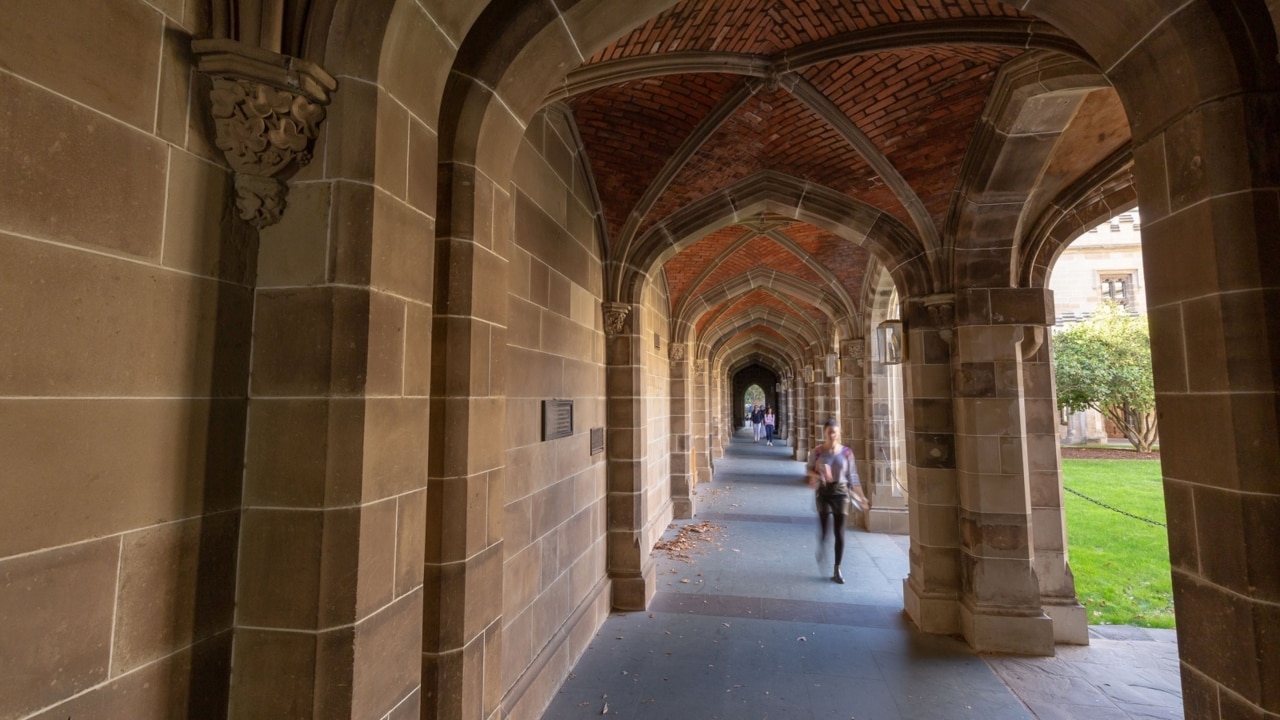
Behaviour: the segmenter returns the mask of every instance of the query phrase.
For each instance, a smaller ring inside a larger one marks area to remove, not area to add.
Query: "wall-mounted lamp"
[[[892,365],[901,364],[905,356],[905,348],[903,330],[903,325],[901,320],[894,319],[881,322],[876,329],[876,340],[878,355],[881,362],[886,365]]]
[[[839,357],[834,353],[830,353],[825,357],[826,374],[829,379],[834,378],[838,375],[839,367]]]

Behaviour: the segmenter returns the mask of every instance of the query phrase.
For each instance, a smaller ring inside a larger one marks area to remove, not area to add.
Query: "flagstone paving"
[[[714,480],[699,487],[696,518],[674,523],[663,538],[673,546],[655,552],[659,583],[649,611],[610,615],[543,717],[547,720],[608,717],[639,720],[907,719],[1060,720],[1112,720],[1183,717],[1175,631],[1099,626],[1090,629],[1090,646],[1059,646],[1053,658],[977,655],[959,638],[918,633],[902,611],[902,581],[908,571],[908,538],[849,530],[843,567],[846,585],[830,582],[831,565],[815,563],[816,518],[801,464],[790,460],[790,447],[756,444],[742,431],[717,464]]]

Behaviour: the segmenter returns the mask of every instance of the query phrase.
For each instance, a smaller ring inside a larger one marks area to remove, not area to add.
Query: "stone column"
[[[1042,607],[1053,621],[1055,643],[1088,644],[1088,620],[1086,611],[1078,599],[1068,559],[1056,405],[1050,328],[1036,325],[1026,327],[1032,341],[1023,340],[1022,383],[1026,423],[1026,441],[1028,453],[1028,475],[1032,513],[1034,566],[1039,582]],[[1050,303],[1049,319],[1054,317]]]
[[[871,371],[859,380],[869,398],[864,416],[867,420],[866,444],[868,473],[862,477],[872,504],[868,517],[868,529],[874,532],[905,534],[910,532],[907,504],[905,468],[902,463],[903,454],[902,421],[902,376],[899,365],[887,365],[876,359],[864,365]]]
[[[821,361],[816,361],[811,358],[805,369],[805,374],[807,397],[808,436],[810,440],[810,448],[823,442],[822,426],[827,416],[826,387],[823,376]]]
[[[1054,625],[1042,608],[1040,584],[1035,570],[1029,473],[1056,470],[1056,436],[1048,432],[1029,437],[1023,365],[1024,354],[1035,355],[1043,339],[1043,327],[1053,322],[1052,303],[1044,289],[965,289],[955,301],[957,355],[954,367],[957,466],[960,507],[961,571],[961,625],[964,636],[975,650],[1051,656],[1054,650]],[[950,304],[928,305],[930,311],[950,313]]]
[[[314,223],[323,195],[323,218],[329,217],[328,197],[349,199],[356,185],[372,186],[373,177],[353,178],[350,167],[331,167],[329,177],[312,165],[313,182],[297,201],[301,210],[284,216],[288,178],[309,162],[325,114],[343,115],[346,98],[335,94],[335,80],[309,62],[224,39],[192,42],[197,70],[211,77],[210,107],[216,143],[235,172],[236,213],[259,229],[263,252],[288,253],[299,262],[288,271],[259,264],[252,316],[253,342],[246,445],[233,451],[245,457],[238,557],[232,567],[236,600],[229,717],[382,717],[419,682],[424,597],[422,555],[425,534],[430,339],[406,353],[409,335],[430,338],[432,288],[429,250],[414,283],[394,283],[377,262],[358,266],[343,257],[309,256],[304,248],[342,247],[352,256],[377,257],[389,249],[365,214],[340,227]],[[328,148],[372,146],[373,122],[327,125]],[[175,571],[189,564],[203,570],[208,550],[203,533],[193,536],[191,557],[172,556]],[[194,600],[198,620],[201,605],[220,602],[222,589],[208,588]],[[405,228],[428,239],[433,229],[429,222]]]
[[[442,163],[439,169],[439,183],[450,188],[454,205],[441,210],[449,219],[447,232],[438,233],[435,243],[436,267],[449,270],[437,273],[436,310],[432,323],[431,438],[426,520],[422,716],[493,720],[500,711],[501,681],[491,668],[502,660],[504,528],[506,488],[506,426],[505,373],[493,371],[507,366],[507,263],[494,259],[508,256],[513,228],[508,191],[466,163]]]
[[[787,404],[785,412],[787,420],[782,429],[786,433],[787,445],[791,446],[792,455],[795,455],[796,437],[796,379],[790,374],[790,370],[787,370],[787,378],[783,384],[786,389],[787,397]]]
[[[857,470],[865,491],[874,509],[879,503],[876,496],[877,485],[872,470],[870,439],[867,435],[866,406],[864,399],[864,389],[863,350],[866,344],[861,338],[842,342],[839,370],[840,408],[840,421],[845,443],[854,450]],[[875,533],[885,531],[871,527],[872,511],[868,510],[862,517],[862,525]],[[901,511],[905,519],[905,507]]]
[[[793,447],[793,458],[803,461],[807,460],[810,449],[809,441],[810,437],[810,429],[809,402],[808,397],[809,389],[806,384],[806,377],[803,371],[794,380],[794,421],[792,425],[796,435]]]
[[[640,335],[638,312],[626,303],[604,303],[603,308],[606,338],[607,472],[607,504],[606,533],[607,571],[612,581],[612,605],[618,610],[644,610],[656,590],[656,572],[646,546],[643,531],[648,517],[644,498],[644,468],[647,434],[642,402],[644,392],[643,339]]]
[[[722,458],[724,454],[724,447],[728,430],[727,426],[732,422],[732,415],[727,413],[728,409],[722,382],[715,375],[707,371],[706,375],[711,396],[711,406],[714,410],[711,420],[711,460],[714,467],[714,460]],[[708,363],[704,359],[702,363]]]
[[[790,382],[785,375],[780,378],[781,389],[779,393],[778,405],[775,409],[776,422],[775,429],[775,443],[780,441],[784,444],[790,444],[790,432],[787,409],[791,393],[790,388]]]
[[[1280,567],[1275,550],[1280,543],[1280,317],[1277,311],[1276,228],[1280,226],[1280,209],[1275,188],[1280,185],[1280,167],[1276,163],[1276,111],[1280,98],[1274,90],[1232,101],[1219,95],[1134,135],[1135,176],[1142,205],[1142,229],[1154,377],[1159,420],[1173,593],[1176,608],[1183,694],[1188,719],[1280,717]],[[1180,30],[1164,26],[1144,44],[1160,48]],[[1168,95],[1151,86],[1150,96],[1163,101]]]
[[[905,354],[903,367],[905,443],[910,492],[909,497],[911,550],[909,575],[904,581],[904,605],[909,616],[924,632],[953,634],[960,632],[960,548],[958,506],[951,344],[954,332],[951,314],[929,311],[921,298],[902,301]]]
[[[694,516],[693,497],[694,484],[692,454],[693,444],[691,435],[692,381],[691,364],[686,355],[686,346],[682,343],[672,343],[669,347],[670,381],[670,428],[669,432],[670,486],[674,518],[687,519]]]
[[[693,411],[692,426],[694,467],[693,478],[695,485],[711,480],[711,423],[710,418],[712,406],[710,396],[710,390],[707,380],[707,362],[704,358],[693,361]]]

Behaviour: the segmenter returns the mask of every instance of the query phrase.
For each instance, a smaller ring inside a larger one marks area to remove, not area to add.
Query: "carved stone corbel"
[[[675,363],[684,361],[686,356],[686,347],[684,343],[671,343],[669,346],[669,357],[671,362]]]
[[[311,153],[331,97],[337,86],[336,80],[316,64],[226,39],[193,40],[196,70],[212,78],[211,107],[216,133],[215,141],[234,171],[240,216],[261,229],[278,222],[286,204],[286,180],[311,161]]]
[[[938,328],[938,335],[947,343],[948,348],[952,348],[953,331],[955,320],[955,295],[951,293],[933,295],[923,298],[923,304],[928,312],[934,327]]]
[[[706,373],[708,370],[708,361],[705,359],[698,359],[694,361],[694,368],[696,373]]]
[[[860,339],[844,341],[841,345],[841,354],[842,358],[849,359],[856,365],[860,365],[863,361],[865,349],[865,343]]]
[[[624,303],[604,302],[602,306],[605,333],[607,338],[612,338],[622,333],[631,308],[629,304]]]

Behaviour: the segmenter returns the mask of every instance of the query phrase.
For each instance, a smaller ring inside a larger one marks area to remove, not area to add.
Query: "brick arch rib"
[[[714,230],[752,218],[761,212],[770,212],[814,225],[857,244],[866,244],[891,270],[897,282],[906,287],[920,288],[925,295],[932,291],[935,276],[930,272],[928,259],[911,230],[896,219],[872,206],[831,189],[773,171],[761,171],[691,204],[654,225],[642,235],[627,256],[612,259],[607,274],[609,295],[624,302],[636,297],[650,273],[683,248]]]

